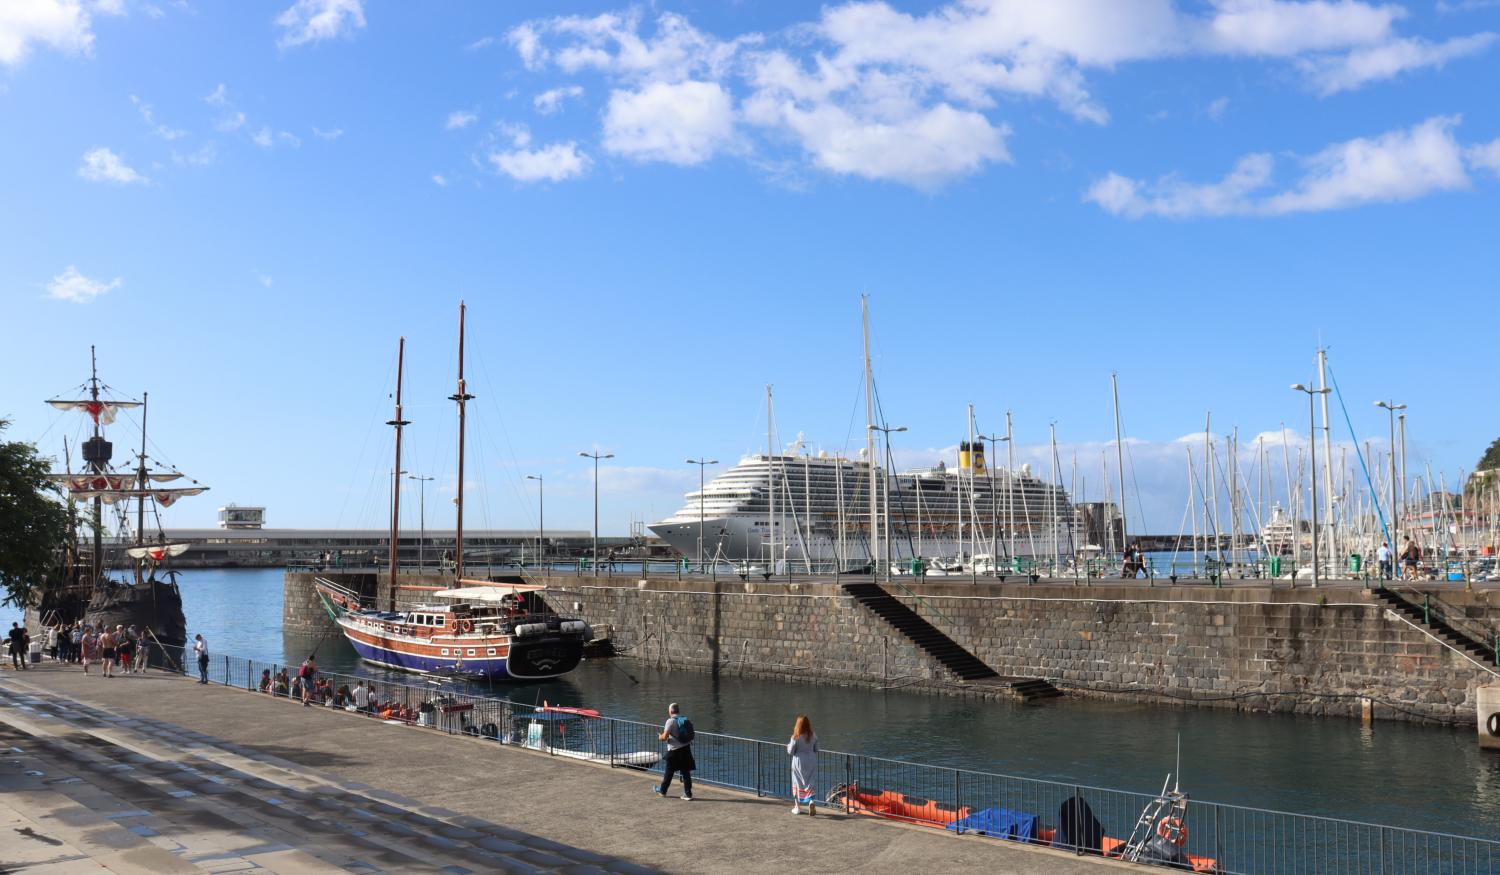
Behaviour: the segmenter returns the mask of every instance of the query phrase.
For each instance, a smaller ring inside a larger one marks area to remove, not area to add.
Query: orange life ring
[[[473,621],[466,619],[460,621],[458,625],[461,632],[472,632],[473,628]]]
[[[1188,837],[1188,829],[1180,818],[1173,816],[1166,816],[1159,821],[1157,827],[1157,834],[1163,839],[1181,847],[1186,844]]]

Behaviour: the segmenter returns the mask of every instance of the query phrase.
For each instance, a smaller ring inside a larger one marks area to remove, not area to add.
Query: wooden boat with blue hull
[[[423,674],[463,675],[498,680],[539,680],[557,677],[574,669],[582,659],[584,646],[593,634],[587,622],[533,609],[540,602],[537,585],[480,583],[431,593],[431,597],[448,600],[443,603],[413,605],[396,610],[379,610],[364,606],[358,594],[333,581],[318,577],[314,583],[321,602],[363,661],[386,668]]]

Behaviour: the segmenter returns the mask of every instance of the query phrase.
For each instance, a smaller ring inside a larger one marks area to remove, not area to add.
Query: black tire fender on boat
[[[1500,712],[1492,712],[1489,716],[1486,722],[1486,731],[1493,737],[1500,737]]]

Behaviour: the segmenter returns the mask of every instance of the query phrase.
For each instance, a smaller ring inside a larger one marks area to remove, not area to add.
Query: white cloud
[[[84,179],[97,182],[111,182],[123,184],[150,182],[149,180],[127,165],[121,157],[106,147],[96,147],[84,153],[78,173]]]
[[[284,11],[274,21],[284,32],[277,42],[278,47],[284,49],[331,39],[351,36],[353,32],[366,26],[362,0],[296,0],[295,4]]]
[[[1229,106],[1230,101],[1227,96],[1222,96],[1215,99],[1208,104],[1205,111],[1207,115],[1211,120],[1218,121],[1222,119]]]
[[[495,38],[492,36],[485,36],[474,41],[466,46],[466,50],[475,51],[487,48],[495,43]]]
[[[283,145],[298,148],[301,144],[301,140],[291,133],[284,131],[274,131],[270,128],[263,126],[260,130],[251,136],[252,143],[264,149],[269,149],[279,145]]]
[[[334,141],[341,137],[344,133],[343,128],[336,128],[329,130],[324,130],[314,125],[312,128],[314,135],[326,141]]]
[[[213,163],[217,156],[216,148],[213,143],[207,143],[198,149],[188,152],[180,152],[174,149],[171,155],[173,162],[180,165],[193,166],[207,166]]]
[[[81,274],[75,266],[70,265],[63,272],[52,279],[47,286],[48,297],[82,304],[90,302],[99,296],[120,287],[123,283],[122,279],[116,278],[107,282],[91,279]]]
[[[227,89],[224,83],[219,83],[215,89],[209,95],[205,96],[204,101],[211,105],[218,106],[225,106],[229,105],[229,101]]]
[[[1500,137],[1488,143],[1477,145],[1466,150],[1465,157],[1472,167],[1486,170],[1500,178]]]
[[[93,0],[92,7],[95,12],[103,15],[122,16],[128,14],[123,0]]]
[[[1109,213],[1134,218],[1153,216],[1176,218],[1236,215],[1278,215],[1348,208],[1373,203],[1407,201],[1440,191],[1467,188],[1463,149],[1452,136],[1458,117],[1433,117],[1412,127],[1388,132],[1373,138],[1358,138],[1330,146],[1301,161],[1304,170],[1295,183],[1278,191],[1272,190],[1275,160],[1269,154],[1254,154],[1241,159],[1227,177],[1215,183],[1193,184],[1169,175],[1149,184],[1112,173],[1092,185],[1084,197]]]
[[[462,110],[450,112],[445,123],[445,129],[450,130],[462,129],[468,127],[478,120],[478,113]]]
[[[1343,55],[1306,59],[1298,64],[1324,96],[1357,89],[1371,82],[1393,78],[1405,72],[1427,68],[1440,68],[1450,61],[1480,53],[1494,43],[1497,35],[1486,32],[1435,43],[1415,38],[1393,40],[1379,44],[1355,49]]]
[[[271,288],[274,282],[273,278],[271,276],[263,274],[257,274],[257,282],[265,288]]]
[[[792,144],[821,169],[932,187],[1007,159],[1005,116],[1018,100],[1042,100],[1082,123],[1107,124],[1110,112],[1090,89],[1089,76],[1109,74],[1124,64],[1187,58],[1251,59],[1288,67],[1320,94],[1333,94],[1478,53],[1495,42],[1488,32],[1434,42],[1402,32],[1410,23],[1403,7],[1378,0],[1207,0],[1198,4],[1158,0],[955,0],[920,13],[902,12],[883,0],[850,0],[822,7],[816,17],[767,36],[755,33],[724,37],[700,30],[681,14],[664,13],[648,19],[638,6],[622,12],[537,19],[515,26],[505,36],[528,69],[602,73],[613,94],[603,118],[605,148],[635,157],[695,164],[724,149],[740,120],[751,122],[758,139],[733,138],[735,150],[768,167],[788,162],[757,154]],[[645,104],[665,86],[689,86],[679,97],[710,93],[728,120],[703,144],[702,114]],[[1220,97],[1204,110],[1210,119],[1221,119],[1228,100]],[[544,114],[558,104],[550,91],[535,101]],[[889,142],[902,154],[876,154]],[[639,123],[626,112],[639,109]]]
[[[572,85],[563,87],[554,88],[537,95],[533,100],[534,105],[538,112],[544,115],[549,115],[561,109],[564,101],[568,99],[575,99],[582,96],[583,90],[582,86]]]
[[[450,183],[444,175],[435,173],[431,175],[431,180],[440,187],[446,187]]]
[[[640,91],[613,91],[604,118],[604,146],[608,151],[639,161],[660,161],[681,165],[692,165],[704,162],[732,141],[734,130],[732,100],[722,86],[713,82],[687,81],[678,83],[657,82],[644,86]]]
[[[537,149],[518,148],[510,151],[491,152],[487,157],[498,171],[520,182],[552,181],[557,182],[580,176],[586,172],[591,162],[588,156],[578,150],[575,143],[570,141],[551,145]],[[446,180],[438,184],[446,185]]]
[[[215,129],[221,132],[231,132],[244,127],[248,120],[244,112],[236,111],[232,111],[225,115],[215,123]]]
[[[89,12],[76,0],[6,0],[0,3],[0,65],[17,66],[25,60],[33,45],[45,45],[65,54],[90,55],[94,41]]]
[[[179,129],[174,129],[169,126],[156,121],[151,105],[142,101],[135,95],[131,95],[130,99],[145,122],[152,127],[154,133],[163,140],[172,141],[187,136],[187,132]]]

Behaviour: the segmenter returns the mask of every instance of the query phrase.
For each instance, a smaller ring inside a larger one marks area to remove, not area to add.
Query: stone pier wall
[[[1468,723],[1473,719],[1477,686],[1497,677],[1386,609],[1368,593],[1358,589],[1292,590],[1263,587],[1141,587],[1001,584],[928,584],[916,596],[896,585],[889,591],[1003,675],[1046,678],[1080,695],[1322,715],[1358,716],[1363,698],[1372,698],[1378,718]],[[548,599],[556,610],[611,626],[617,650],[646,662],[731,674],[973,694],[878,617],[853,602],[835,585],[559,577],[549,582]],[[1500,599],[1489,593],[1443,592],[1443,599],[1500,627]]]

